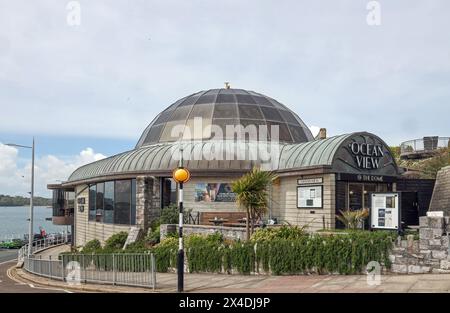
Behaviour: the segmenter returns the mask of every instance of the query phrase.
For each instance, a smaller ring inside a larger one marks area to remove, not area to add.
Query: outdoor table
[[[226,219],[210,219],[209,222],[214,223],[215,226],[220,226],[224,224],[222,223],[229,221]]]

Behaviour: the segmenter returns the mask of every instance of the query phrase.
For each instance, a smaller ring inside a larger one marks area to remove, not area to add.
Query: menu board
[[[400,216],[399,199],[399,193],[371,193],[371,227],[375,229],[392,229],[394,230],[399,229]]]
[[[297,208],[322,208],[322,186],[298,186],[297,189]]]

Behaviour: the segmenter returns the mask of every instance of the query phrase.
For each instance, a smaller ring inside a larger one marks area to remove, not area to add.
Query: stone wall
[[[191,234],[200,234],[204,235],[213,234],[216,232],[218,232],[222,234],[224,238],[234,240],[240,239],[241,240],[246,240],[246,232],[245,228],[241,227],[231,227],[202,225],[198,225],[184,224],[183,227],[183,235],[187,236]],[[173,228],[178,234],[178,225],[170,224],[162,224],[160,227],[160,235],[162,241],[166,237],[168,232],[168,228]]]
[[[391,271],[395,273],[409,274],[428,273],[450,273],[449,246],[449,238],[446,233],[450,231],[449,217],[425,217],[420,217],[419,240],[413,240],[413,236],[409,235],[407,240],[401,240],[397,241],[390,257],[392,264]]]
[[[431,201],[429,211],[444,211],[446,216],[450,215],[450,166],[448,166],[443,168],[438,172],[432,198]]]
[[[136,179],[136,225],[140,228],[146,233],[151,223],[151,222],[159,218],[160,214],[160,182],[158,178],[149,177],[145,176],[138,176]]]

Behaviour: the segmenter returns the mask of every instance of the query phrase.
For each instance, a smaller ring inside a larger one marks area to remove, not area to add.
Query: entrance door
[[[363,204],[363,184],[354,183],[349,183],[348,200],[349,198],[348,204],[349,202],[349,209],[352,211],[361,209]]]
[[[401,217],[403,226],[419,225],[419,213],[418,200],[418,196],[417,192],[402,192],[401,197]]]
[[[358,210],[365,208],[369,208],[369,200],[371,192],[386,192],[392,190],[392,185],[388,183],[362,183],[356,182],[338,181],[336,187],[336,215],[341,215],[340,210],[345,210],[349,209],[353,211]],[[335,228],[344,228],[344,225],[340,221],[336,220]],[[369,225],[366,223],[366,227]]]

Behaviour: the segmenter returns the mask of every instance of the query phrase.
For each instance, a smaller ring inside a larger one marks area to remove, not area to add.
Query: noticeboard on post
[[[371,193],[371,203],[370,218],[371,228],[374,229],[399,230],[401,218],[400,216],[401,208],[400,193],[394,192],[388,192],[386,193]]]

